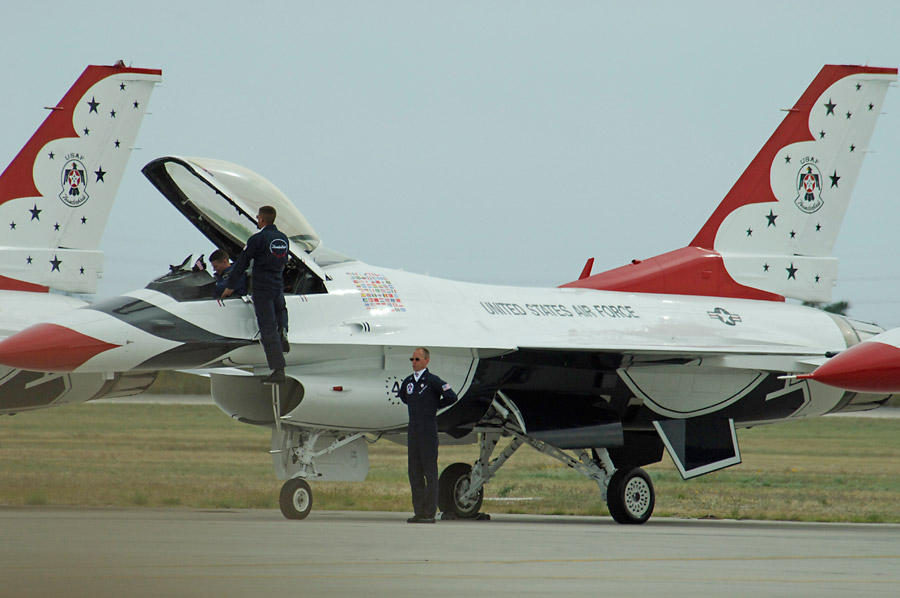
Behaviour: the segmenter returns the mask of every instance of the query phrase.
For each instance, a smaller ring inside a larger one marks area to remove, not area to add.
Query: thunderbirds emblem
[[[798,195],[795,202],[799,209],[806,213],[810,214],[819,210],[822,206],[824,202],[821,196],[822,185],[821,187],[822,177],[816,165],[817,160],[813,158],[806,158],[798,173],[797,182]]]
[[[86,169],[82,162],[78,159],[68,158],[62,170],[61,177],[61,184],[62,188],[59,198],[67,205],[71,207],[78,207],[84,204],[89,198],[86,189],[87,184]]]
[[[270,252],[274,257],[279,258],[283,258],[287,256],[288,249],[288,245],[286,241],[282,239],[276,238],[271,241],[269,248]]]

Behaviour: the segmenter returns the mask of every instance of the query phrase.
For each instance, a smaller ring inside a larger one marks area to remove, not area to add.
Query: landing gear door
[[[714,417],[700,417],[688,419],[654,421],[653,424],[659,434],[676,466],[685,480],[741,463],[740,453],[733,420]]]

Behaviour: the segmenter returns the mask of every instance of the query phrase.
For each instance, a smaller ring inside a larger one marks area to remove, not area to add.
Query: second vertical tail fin
[[[563,286],[628,291],[738,297],[779,300],[788,297],[810,301],[829,301],[837,272],[837,261],[831,253],[889,84],[897,80],[897,68],[827,65],[823,68],[716,209],[688,247],[570,283]]]
[[[52,112],[0,176],[0,289],[45,291],[50,288],[77,293],[94,293],[103,266],[102,255],[97,248],[155,83],[161,80],[161,70],[130,68],[120,62],[113,66],[89,66],[57,105],[49,108]]]

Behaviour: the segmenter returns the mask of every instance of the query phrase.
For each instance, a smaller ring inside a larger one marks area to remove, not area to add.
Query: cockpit
[[[290,257],[284,273],[285,295],[327,293],[326,283],[328,279],[322,267],[351,260],[347,257],[323,247],[320,238],[302,214],[278,188],[265,178],[241,166],[220,160],[172,157],[163,157],[149,163],[141,170],[148,179],[215,247],[223,250],[234,260],[238,257],[250,236],[257,231],[256,215],[260,206],[269,205],[277,208],[276,227],[288,236]],[[214,298],[215,283],[212,275],[189,257],[182,264],[171,267],[167,274],[151,282],[146,288],[162,292],[180,301],[188,301]],[[252,277],[247,281],[252,294]]]

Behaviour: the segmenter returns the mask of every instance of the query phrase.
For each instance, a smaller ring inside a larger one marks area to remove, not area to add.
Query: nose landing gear
[[[280,510],[286,519],[301,520],[306,518],[309,514],[312,508],[313,501],[311,488],[305,480],[299,478],[295,478],[287,481],[282,487],[279,498],[279,502]]]

